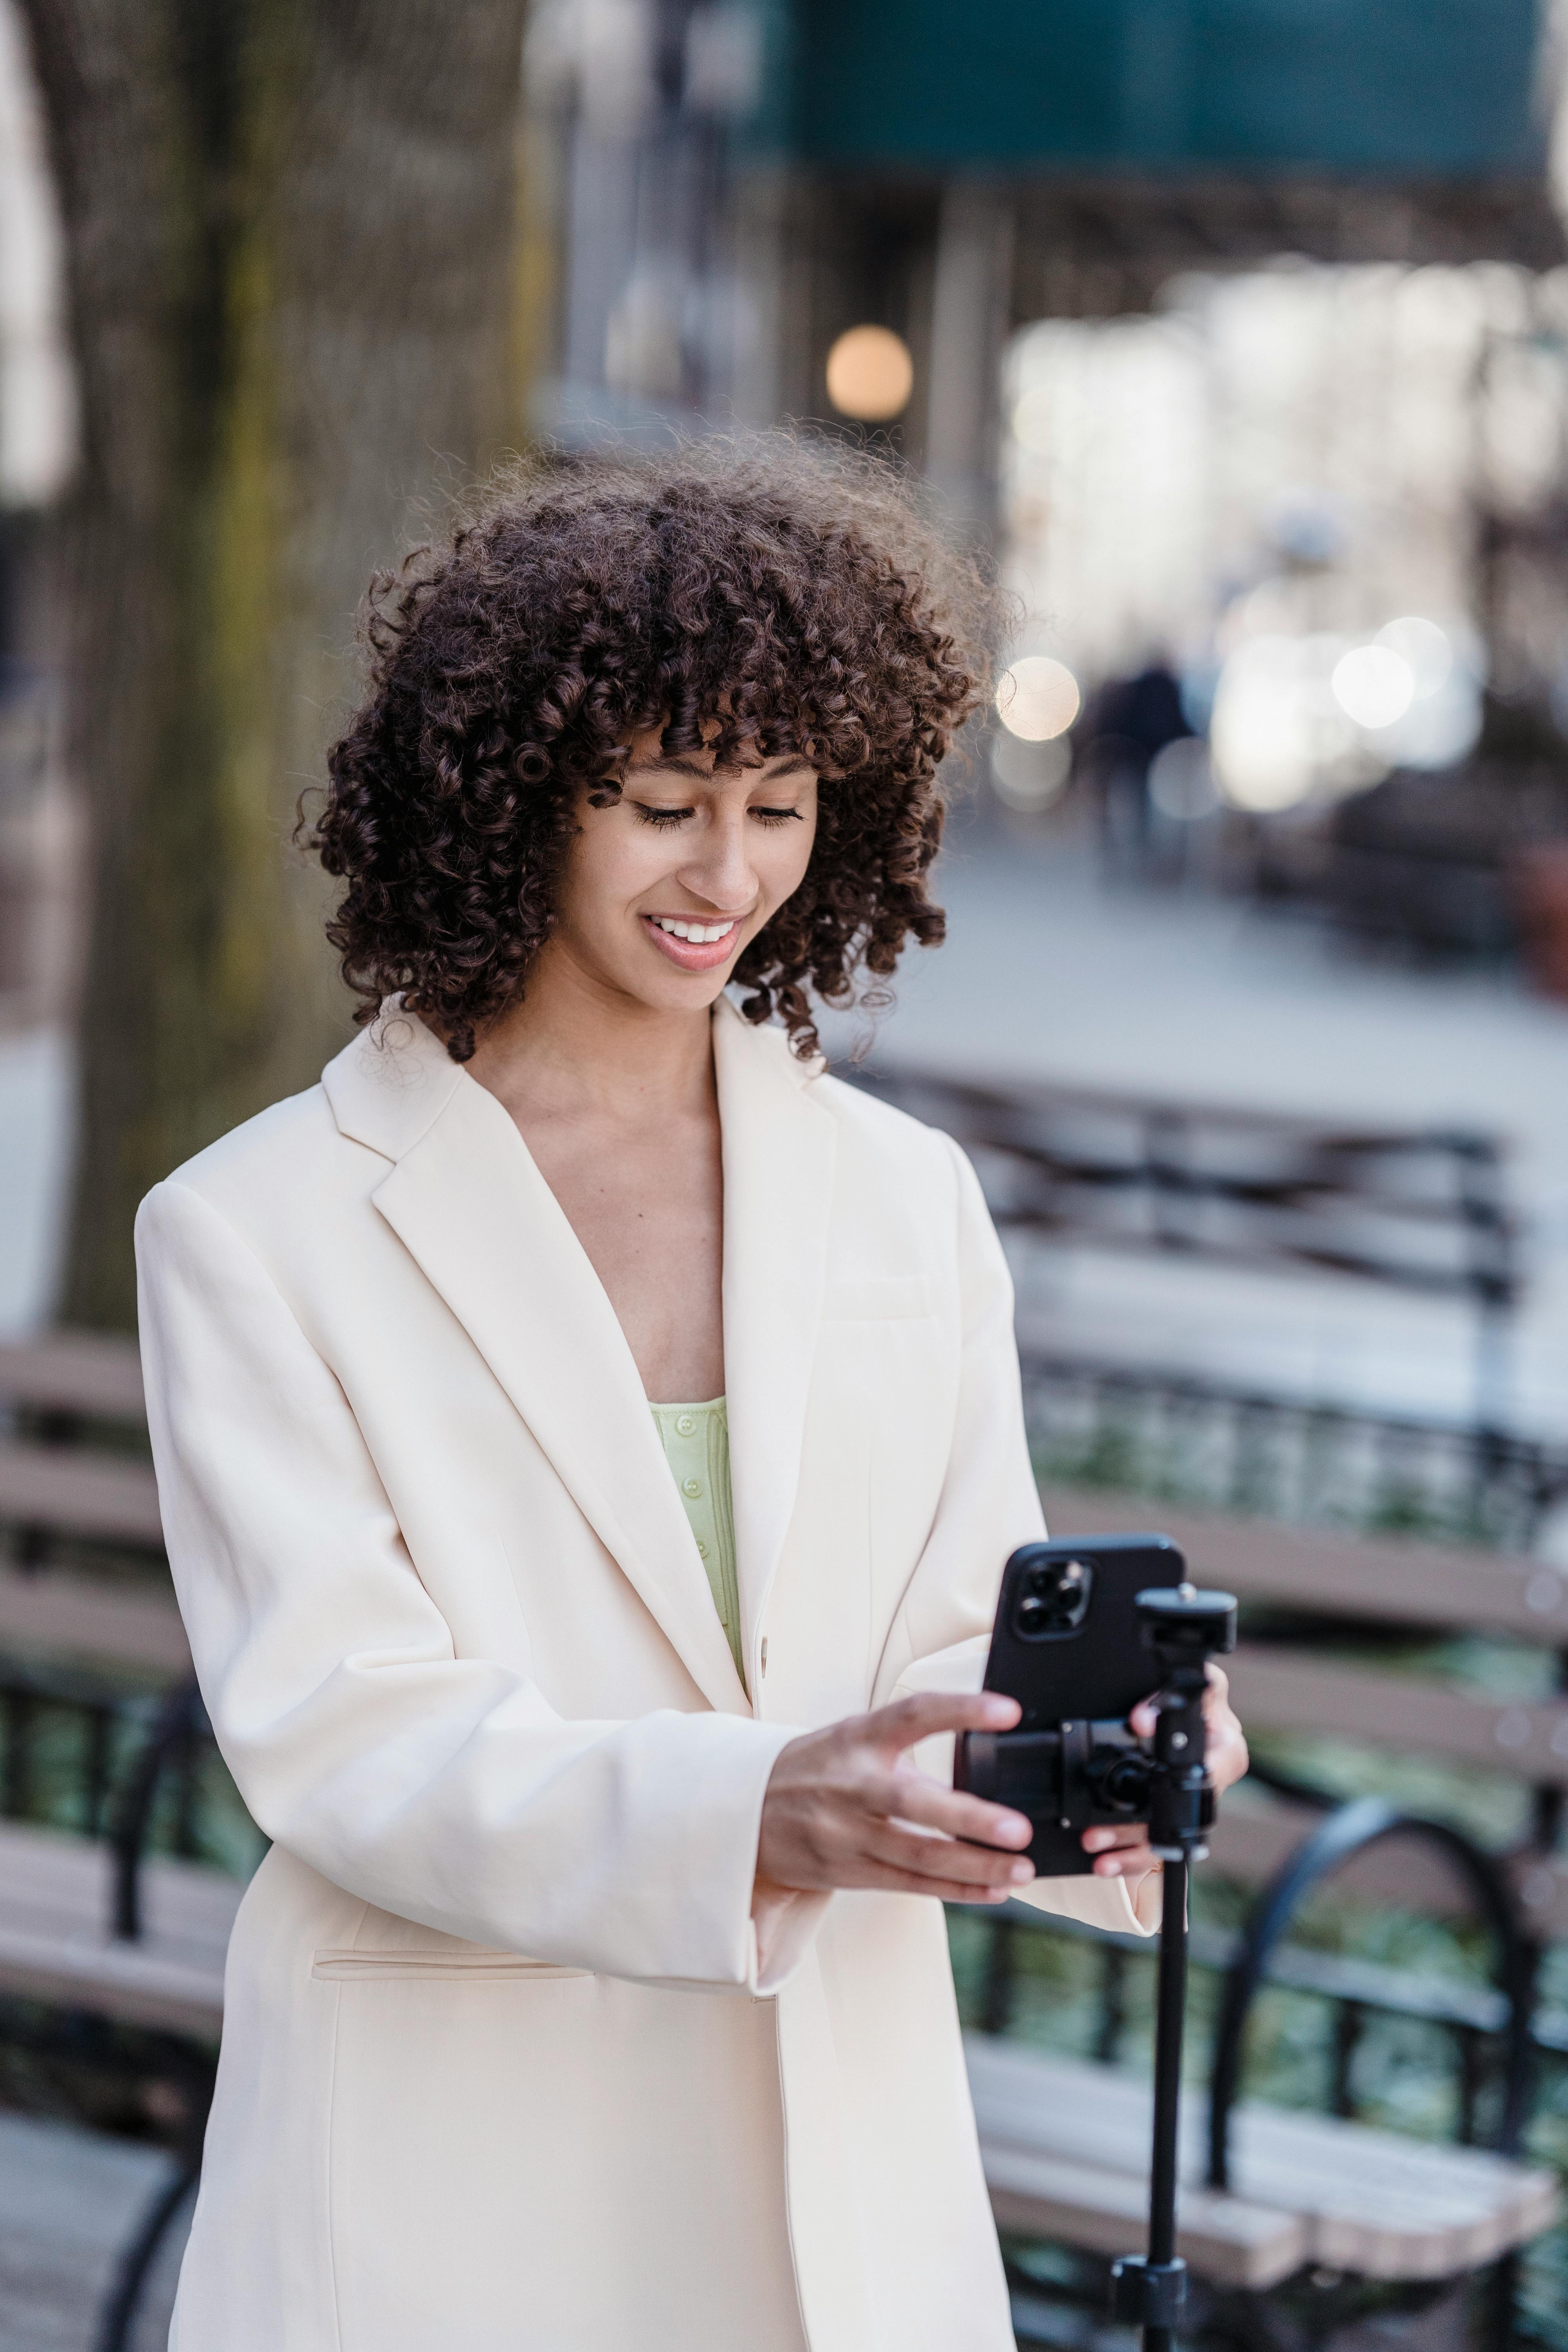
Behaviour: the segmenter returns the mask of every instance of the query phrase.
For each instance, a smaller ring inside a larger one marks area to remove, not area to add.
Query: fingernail
[[[1121,1875],[1123,1865],[1120,1859],[1110,1859],[1107,1863],[1104,1870],[1101,1874],[1111,1876]]]
[[[1023,1884],[1032,1880],[1035,1875],[1034,1864],[1024,1859],[1012,1864],[1009,1874],[1013,1884]]]

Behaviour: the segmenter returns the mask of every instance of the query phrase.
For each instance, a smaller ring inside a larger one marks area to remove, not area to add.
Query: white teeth
[[[712,926],[707,926],[662,918],[654,918],[656,924],[666,932],[692,943],[714,943],[727,936],[734,927],[733,920]]]

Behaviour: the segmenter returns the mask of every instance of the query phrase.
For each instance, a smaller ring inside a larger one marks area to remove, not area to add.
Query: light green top
[[[726,1399],[721,1397],[708,1402],[654,1404],[651,1408],[665,1453],[687,1513],[718,1612],[743,1685],[746,1682],[742,1655],[732,1509]]]

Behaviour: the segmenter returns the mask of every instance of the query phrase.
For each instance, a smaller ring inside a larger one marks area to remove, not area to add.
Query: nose
[[[702,829],[693,854],[679,869],[677,880],[721,915],[738,916],[748,912],[757,898],[757,878],[749,856],[744,808],[718,807]]]

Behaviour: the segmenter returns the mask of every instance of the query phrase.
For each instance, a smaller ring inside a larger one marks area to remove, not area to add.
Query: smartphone
[[[1152,1533],[1060,1538],[1024,1546],[1013,1553],[1005,1569],[984,1685],[1016,1699],[1022,1707],[1018,1734],[1052,1730],[1063,1723],[1124,1722],[1135,1706],[1160,1686],[1161,1668],[1142,1643],[1135,1596],[1150,1587],[1176,1587],[1187,1575],[1182,1552],[1167,1537]],[[1028,1814],[1036,1828],[1028,1853],[1041,1877],[1089,1874],[1095,1858],[1081,1847],[1081,1824],[1067,1829],[1043,1797],[1038,1805],[1024,1793],[1016,1749],[1003,1790],[994,1768],[996,1735],[963,1736],[955,1749],[954,1787],[998,1799]],[[1126,1817],[1106,1810],[1089,1818],[1110,1821]]]

